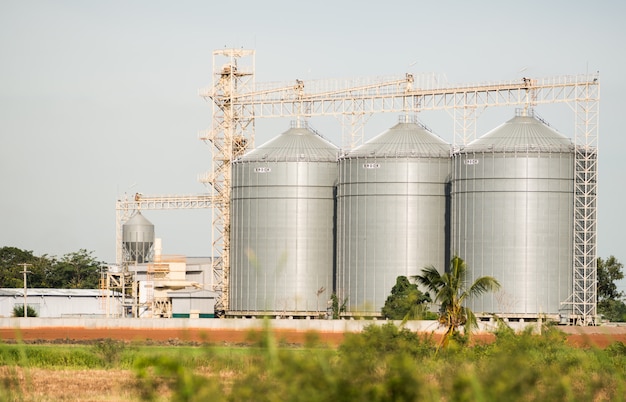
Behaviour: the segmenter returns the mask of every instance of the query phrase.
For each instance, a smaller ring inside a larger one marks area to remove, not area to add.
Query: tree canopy
[[[29,272],[27,279],[28,288],[97,288],[99,283],[100,271],[104,264],[93,257],[93,253],[81,248],[78,252],[68,253],[61,257],[35,256],[32,251],[24,250],[14,247],[1,247],[0,252],[0,288],[20,288],[24,286],[22,271],[24,267],[18,264],[31,264],[27,268]]]
[[[416,284],[411,283],[406,276],[399,276],[396,280],[396,284],[391,288],[391,293],[386,300],[385,304],[382,309],[382,315],[386,318],[393,320],[418,319],[423,318],[427,311],[427,302],[431,301],[430,296],[421,292]]]
[[[604,261],[601,257],[597,259],[597,277],[598,285],[597,289],[598,313],[602,315],[610,321],[616,321],[621,322],[626,321],[626,305],[623,300],[624,296],[624,292],[618,291],[616,281],[624,279],[623,264],[612,255]]]

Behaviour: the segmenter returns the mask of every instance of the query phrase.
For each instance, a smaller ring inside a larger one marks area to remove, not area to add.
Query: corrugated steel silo
[[[155,239],[155,234],[154,225],[139,212],[137,212],[122,225],[122,243],[125,261],[130,262],[144,263],[151,259],[153,246]]]
[[[475,313],[499,313],[520,318],[562,314],[572,307],[564,304],[572,293],[572,280],[574,147],[571,141],[529,113],[519,110],[514,118],[476,140],[454,152],[452,189],[453,223],[452,253],[457,254],[467,262],[470,282],[478,277],[487,275],[495,277],[502,285],[500,292],[485,295],[467,303]]]
[[[443,269],[447,257],[446,230],[446,188],[450,173],[450,145],[415,121],[399,123],[361,146],[341,156],[339,160],[339,178],[337,194],[338,214],[337,254],[337,293],[342,300],[347,299],[347,313],[354,315],[380,315],[383,306],[398,276],[411,276],[420,274],[423,267],[430,265]]]
[[[324,311],[333,289],[334,243],[334,191],[337,179],[337,160],[338,148],[307,128],[295,127],[245,155],[233,163],[231,210],[231,243],[230,310],[244,315],[273,314],[298,315],[313,315]]]

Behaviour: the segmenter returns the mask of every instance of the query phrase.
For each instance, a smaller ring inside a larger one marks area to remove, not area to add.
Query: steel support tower
[[[574,260],[573,319],[580,325],[592,325],[597,323],[597,193],[599,114],[599,85],[589,85],[577,88],[576,99],[573,106],[576,121],[575,136],[575,168],[574,189],[575,193],[574,218]],[[592,83],[597,84],[597,76]]]
[[[486,107],[530,107],[541,104],[566,103],[572,108],[575,120],[575,180],[573,280],[572,318],[583,325],[596,322],[597,157],[599,106],[599,76],[595,74],[532,79],[523,77],[518,80],[492,83],[450,85],[432,74],[420,75],[407,74],[403,77],[369,78],[347,81],[328,80],[316,81],[297,80],[286,84],[268,83],[254,84],[254,51],[242,49],[222,49],[213,52],[213,86],[199,91],[199,95],[211,103],[213,110],[212,128],[200,137],[212,146],[212,170],[200,179],[213,189],[214,204],[213,229],[214,237],[212,243],[215,256],[214,275],[220,278],[222,295],[217,307],[228,311],[228,293],[230,269],[230,202],[231,162],[254,144],[254,122],[256,118],[285,118],[306,119],[318,116],[335,116],[343,123],[342,146],[346,151],[362,143],[363,126],[369,117],[376,113],[414,113],[431,110],[447,110],[454,120],[454,146],[465,145],[476,137],[476,115]]]
[[[216,310],[229,311],[230,244],[230,218],[231,162],[242,155],[254,144],[254,117],[249,106],[235,101],[242,95],[254,91],[255,50],[237,49],[221,49],[213,52],[213,86],[203,94],[204,98],[211,101],[213,121],[212,128],[201,134],[200,139],[210,145],[212,153],[212,170],[200,177],[200,181],[208,185],[214,198],[212,241],[214,275],[219,278],[216,290],[220,293],[216,305]]]

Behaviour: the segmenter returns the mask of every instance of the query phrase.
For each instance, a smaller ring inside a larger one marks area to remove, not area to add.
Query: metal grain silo
[[[294,127],[234,162],[232,171],[230,309],[235,315],[315,315],[326,310],[327,303],[333,290],[334,234],[334,193],[337,177],[337,160],[338,148],[307,128]]]
[[[131,262],[143,263],[151,259],[152,255],[152,250],[155,239],[155,234],[154,225],[139,212],[137,212],[122,225],[122,243],[124,254],[124,261]]]
[[[496,278],[502,285],[500,292],[485,295],[467,303],[477,313],[493,313],[520,318],[548,315],[554,318],[572,308],[564,304],[572,293],[572,277],[574,148],[571,141],[529,113],[519,109],[514,118],[476,140],[454,152],[452,190],[453,220],[452,252],[467,261],[470,281],[480,276],[488,275]]]
[[[341,156],[339,160],[339,178],[337,194],[338,213],[337,254],[337,293],[342,300],[347,299],[347,315],[380,315],[383,306],[398,276],[411,276],[419,274],[424,266],[433,265],[443,269],[447,257],[446,230],[446,189],[450,174],[450,145],[416,122],[401,122],[359,147]]]

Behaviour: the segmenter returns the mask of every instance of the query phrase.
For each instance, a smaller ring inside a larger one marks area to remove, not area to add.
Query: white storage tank
[[[338,148],[306,127],[296,126],[235,161],[232,168],[230,311],[245,315],[296,315],[313,316],[325,311],[333,289],[334,243],[334,192],[337,179],[337,160]]]
[[[142,263],[152,260],[153,246],[155,239],[155,234],[154,225],[139,212],[136,212],[133,216],[124,223],[122,227],[122,243],[125,262]]]
[[[448,247],[446,234],[449,222],[446,218],[447,188],[450,175],[450,145],[427,129],[415,119],[410,120],[403,116],[401,122],[359,147],[341,156],[339,160],[339,179],[337,195],[338,210],[337,259],[337,292],[341,300],[347,299],[347,315],[380,315],[385,302],[398,276],[417,276],[426,265],[433,265],[443,270],[446,265]]]
[[[572,296],[573,266],[574,147],[570,139],[562,135],[534,116],[531,111],[518,110],[514,118],[464,147],[455,150],[453,157],[454,170],[452,183],[453,231],[452,253],[457,254],[468,263],[469,283],[479,276],[492,275],[502,284],[501,291],[470,300],[468,305],[476,313],[497,313],[530,318],[546,315],[558,316],[572,310],[566,302]]]

